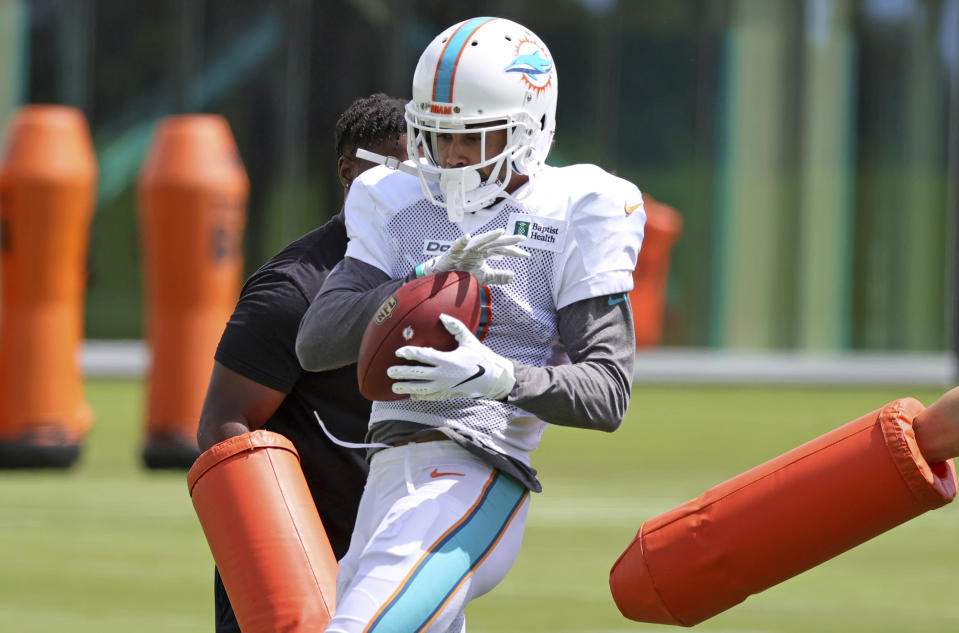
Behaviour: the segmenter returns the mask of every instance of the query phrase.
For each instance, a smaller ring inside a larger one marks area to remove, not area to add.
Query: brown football
[[[392,393],[393,380],[386,375],[387,368],[394,365],[412,363],[395,356],[395,350],[407,345],[429,347],[444,351],[452,351],[458,344],[439,319],[439,314],[444,313],[459,319],[481,340],[485,335],[489,320],[489,290],[479,284],[471,274],[459,270],[427,276],[403,285],[381,305],[367,327],[361,342],[358,360],[358,379],[360,391],[368,400],[385,401],[404,399],[409,396]]]

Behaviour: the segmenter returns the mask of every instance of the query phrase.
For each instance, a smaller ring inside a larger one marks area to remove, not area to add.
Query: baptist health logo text
[[[541,225],[534,221],[517,221],[514,230],[514,234],[523,235],[533,240],[551,243],[555,243],[560,230],[556,227]]]

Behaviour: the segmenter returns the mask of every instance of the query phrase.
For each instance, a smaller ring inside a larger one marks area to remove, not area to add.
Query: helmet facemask
[[[489,206],[498,198],[511,198],[506,190],[514,174],[521,172],[533,150],[531,143],[539,126],[534,127],[527,117],[476,117],[440,116],[429,113],[435,104],[416,104],[411,102],[406,109],[408,154],[415,163],[424,193],[434,205],[446,208],[450,222],[460,222],[466,212],[474,212]],[[479,135],[479,162],[463,167],[442,167],[439,151],[442,143],[452,142],[453,135]],[[496,154],[490,146],[491,134],[498,131],[506,131],[505,147]],[[490,167],[488,179],[484,180],[480,171]],[[429,183],[439,183],[439,195],[430,187]],[[444,110],[457,111],[457,107],[444,104]]]

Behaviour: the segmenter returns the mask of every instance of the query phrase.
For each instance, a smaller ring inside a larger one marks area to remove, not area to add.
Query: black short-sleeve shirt
[[[338,447],[324,435],[314,416],[316,410],[330,432],[339,439],[351,442],[362,442],[366,432],[371,404],[359,395],[355,365],[320,373],[304,372],[294,350],[299,321],[330,271],[344,256],[347,238],[342,212],[322,226],[293,242],[253,274],[244,284],[237,306],[226,327],[215,354],[218,363],[265,386],[288,394],[264,428],[287,436],[297,449],[305,476],[337,559],[345,555],[368,470],[364,451]]]

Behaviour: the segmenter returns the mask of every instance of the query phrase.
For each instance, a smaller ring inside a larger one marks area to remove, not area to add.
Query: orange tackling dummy
[[[284,436],[264,430],[257,430],[219,442],[200,456],[188,473],[188,484],[193,503],[243,633],[267,633],[277,631],[324,631],[334,610],[337,563],[302,472],[296,450]]]
[[[945,458],[955,456],[958,390],[954,389],[927,410],[912,398],[900,399],[704,492],[700,497],[647,521],[610,571],[610,587],[616,604],[625,617],[642,622],[693,626],[743,601],[747,597],[794,576],[920,514],[950,502],[957,493],[955,464]],[[922,444],[917,442],[916,429],[925,418],[929,423],[921,427]],[[919,446],[935,461],[930,466]],[[937,447],[935,439],[952,438]],[[945,408],[950,415],[939,415]]]

